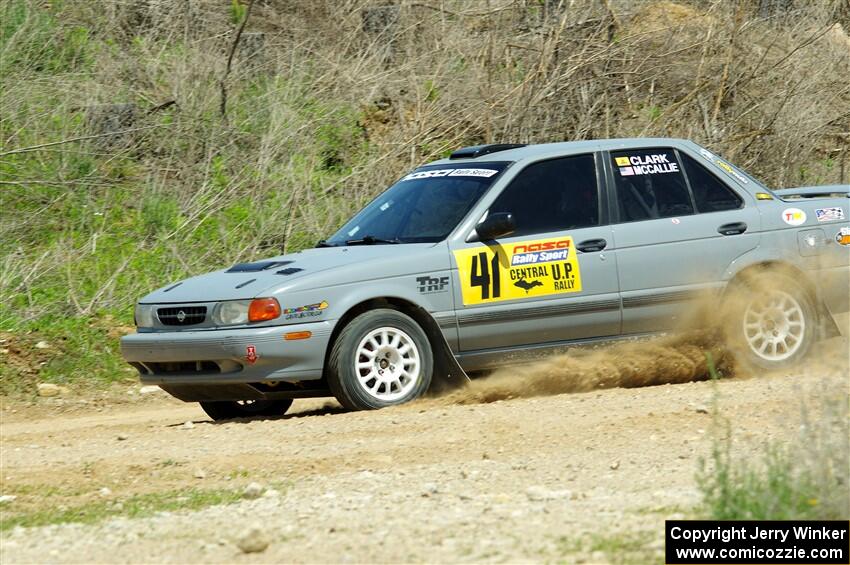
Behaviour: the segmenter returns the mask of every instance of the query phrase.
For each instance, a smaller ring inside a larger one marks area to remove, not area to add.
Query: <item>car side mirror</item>
[[[477,224],[476,228],[476,232],[480,240],[492,240],[512,234],[516,229],[516,223],[511,213],[495,213],[489,215],[486,219]]]

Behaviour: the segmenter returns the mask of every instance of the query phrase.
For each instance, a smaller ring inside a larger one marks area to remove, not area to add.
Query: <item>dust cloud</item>
[[[449,393],[433,401],[442,404],[468,404],[487,403],[514,398],[542,396],[617,387],[630,388],[710,379],[711,375],[709,359],[719,375],[728,376],[732,368],[731,360],[713,331],[693,331],[672,336],[617,344],[589,351],[561,354],[499,369],[486,378],[476,379],[463,388]]]
[[[764,376],[769,372],[743,362],[741,338],[737,333],[741,323],[741,314],[749,304],[775,289],[785,290],[794,285],[784,273],[760,269],[721,295],[710,293],[696,295],[674,329],[664,337],[623,342],[590,350],[575,350],[500,368],[484,378],[474,379],[465,386],[431,400],[439,404],[477,404],[522,397],[530,397],[589,391],[610,388],[630,388],[708,380],[712,375],[712,369],[722,378]],[[820,375],[835,374],[848,378],[848,342],[846,336],[815,343],[801,367],[787,366],[778,371],[787,374],[791,370]]]

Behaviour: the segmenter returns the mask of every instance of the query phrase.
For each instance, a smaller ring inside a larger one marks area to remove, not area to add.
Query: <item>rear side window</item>
[[[534,163],[523,169],[500,195],[489,209],[489,213],[507,212],[513,214],[517,227],[514,236],[561,231],[599,225],[599,203],[596,167],[593,155],[579,155]]]
[[[682,169],[674,150],[669,148],[658,148],[611,152],[613,162],[620,221],[627,222],[694,214],[694,209]]]
[[[743,203],[742,199],[724,183],[694,159],[684,153],[680,153],[691,188],[698,212],[703,213],[737,209],[741,207]]]

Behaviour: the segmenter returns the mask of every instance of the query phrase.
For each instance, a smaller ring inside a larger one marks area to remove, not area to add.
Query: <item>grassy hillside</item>
[[[31,393],[37,380],[92,384],[129,376],[117,355],[117,335],[132,322],[132,302],[149,290],[184,276],[312,245],[405,170],[467,144],[496,141],[540,142],[607,137],[663,135],[687,137],[705,144],[775,186],[850,181],[850,9],[844,0],[770,2],[766,0],[571,0],[490,0],[297,2],[285,0],[103,0],[0,0],[0,341],[0,393]]]

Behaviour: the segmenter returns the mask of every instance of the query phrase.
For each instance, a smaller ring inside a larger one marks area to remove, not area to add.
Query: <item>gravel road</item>
[[[816,392],[825,378],[821,371],[817,377],[800,374],[598,391],[470,404],[431,400],[376,412],[347,413],[326,401],[297,401],[290,415],[276,420],[211,423],[198,408],[163,397],[141,403],[66,415],[4,409],[0,437],[2,441],[2,493],[17,497],[0,508],[7,518],[96,504],[109,506],[112,516],[88,525],[70,523],[5,529],[0,540],[1,562],[419,562],[662,561],[663,519],[689,514],[700,499],[695,480],[699,459],[709,453],[715,407],[731,421],[738,452],[759,451],[765,439],[784,440],[797,432],[800,397]],[[240,493],[251,483],[250,497],[232,503],[131,517],[120,510],[135,498],[158,494],[178,500],[191,490]],[[846,366],[830,373],[847,384]]]

